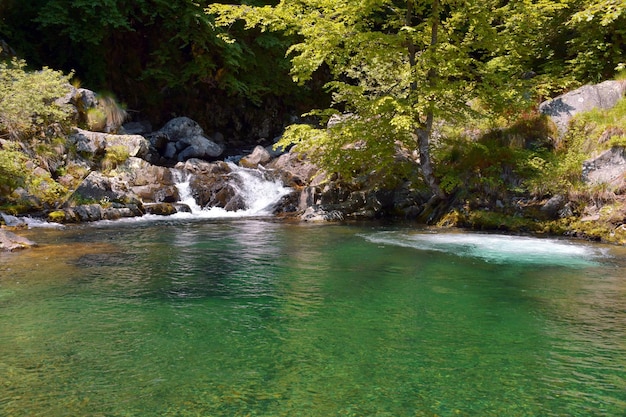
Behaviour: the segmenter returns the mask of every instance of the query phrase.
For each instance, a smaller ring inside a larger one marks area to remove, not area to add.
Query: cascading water
[[[262,169],[253,169],[243,168],[229,162],[232,180],[231,186],[243,200],[245,209],[234,211],[228,211],[219,207],[203,208],[198,205],[192,194],[190,184],[191,176],[181,171],[173,171],[177,182],[176,186],[179,192],[180,198],[179,204],[187,205],[192,213],[177,213],[173,217],[186,218],[212,218],[235,217],[268,216],[272,214],[272,207],[284,196],[289,194],[292,190],[284,186],[281,181],[268,179]]]

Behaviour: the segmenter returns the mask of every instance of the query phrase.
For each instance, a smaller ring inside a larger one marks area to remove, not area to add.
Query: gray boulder
[[[611,185],[620,186],[626,179],[626,149],[623,147],[614,147],[601,153],[597,156],[584,162],[583,165],[583,180],[588,183],[593,184],[605,183]]]
[[[181,162],[193,158],[205,159],[219,157],[224,151],[223,147],[201,135],[195,135],[197,136],[186,137],[180,140],[179,143],[188,145],[179,153],[177,159]]]
[[[87,176],[75,191],[72,199],[80,202],[84,201],[97,202],[117,202],[125,204],[140,204],[140,199],[132,191],[126,181],[113,177],[108,177],[99,172],[94,171]]]
[[[161,156],[168,160],[182,162],[193,158],[210,159],[219,157],[224,151],[224,147],[209,138],[198,124],[190,118],[184,117],[179,117],[171,120],[164,125],[161,129],[150,136],[150,142],[153,148],[157,150]]]
[[[103,155],[109,147],[118,146],[125,147],[130,157],[140,157],[145,156],[149,148],[149,142],[143,136],[137,135],[117,135],[98,132],[93,132],[81,129],[76,129],[75,133],[69,137],[69,143],[75,145],[77,151],[90,156]]]
[[[602,109],[610,109],[623,97],[626,90],[626,82],[622,81],[606,81],[596,85],[587,85],[547,101],[540,104],[539,111],[543,114],[549,116],[556,125],[561,136],[567,131],[570,120],[576,114],[597,108]]]

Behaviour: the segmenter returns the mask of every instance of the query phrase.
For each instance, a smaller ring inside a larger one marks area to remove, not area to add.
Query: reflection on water
[[[427,416],[621,416],[626,408],[626,253],[615,248],[571,244],[563,241],[531,240],[493,236],[456,234],[435,238],[431,232],[425,244],[414,231],[352,226],[303,226],[256,220],[213,222],[176,222],[31,231],[42,247],[17,254],[0,254],[0,415],[25,416],[105,415],[110,416],[329,416],[334,415]],[[558,259],[582,258],[575,268],[540,256],[548,246]],[[523,262],[511,254],[516,246]]]

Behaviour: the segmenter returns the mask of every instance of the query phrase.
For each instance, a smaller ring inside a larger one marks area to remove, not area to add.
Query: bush
[[[67,191],[63,186],[54,181],[50,174],[63,164],[63,154],[65,150],[66,134],[71,124],[71,108],[58,104],[57,100],[68,92],[69,77],[47,68],[33,72],[26,71],[26,63],[22,60],[13,59],[9,62],[0,62],[0,193],[2,203],[14,204],[23,198],[12,193],[19,188],[25,189],[39,203],[27,204],[31,206],[40,204],[51,205]]]
[[[59,135],[59,130],[65,131],[70,127],[71,108],[55,104],[55,100],[63,96],[69,91],[67,86],[71,75],[64,75],[60,72],[44,67],[41,71],[31,72],[25,71],[26,61],[14,59],[9,62],[0,62],[0,134],[13,140],[24,139],[37,139],[54,137]]]

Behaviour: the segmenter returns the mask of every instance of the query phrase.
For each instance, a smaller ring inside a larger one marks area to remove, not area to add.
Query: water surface
[[[623,249],[557,240],[426,231],[404,226],[338,225],[292,225],[259,219],[106,224],[26,232],[42,246],[25,252],[0,255],[0,416],[579,416],[626,416],[626,254]]]

